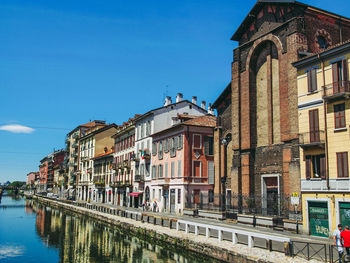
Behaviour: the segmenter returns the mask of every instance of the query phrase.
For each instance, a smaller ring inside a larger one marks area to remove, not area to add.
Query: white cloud
[[[34,129],[26,126],[16,124],[12,124],[10,125],[6,125],[0,126],[0,130],[8,131],[14,133],[31,133],[35,131]]]

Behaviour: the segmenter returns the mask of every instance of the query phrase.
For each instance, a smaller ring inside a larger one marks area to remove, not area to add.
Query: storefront
[[[328,237],[329,233],[329,224],[328,211],[328,207],[327,202],[310,201],[308,202],[309,212],[309,227],[310,235],[325,237]]]

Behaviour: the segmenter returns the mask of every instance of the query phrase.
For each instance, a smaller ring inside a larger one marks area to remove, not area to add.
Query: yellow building
[[[303,214],[303,225],[305,232],[312,235],[328,237],[334,230],[339,223],[350,226],[350,182],[348,164],[348,153],[350,149],[350,90],[348,78],[349,74],[350,42],[346,42],[341,45],[327,49],[323,52],[305,57],[294,64],[298,71],[297,83],[298,87],[299,131],[300,152],[301,186]]]

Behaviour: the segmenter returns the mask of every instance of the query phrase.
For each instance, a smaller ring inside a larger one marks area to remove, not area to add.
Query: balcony
[[[72,138],[74,138],[74,139],[79,137],[79,132],[75,132],[74,134],[73,132]]]
[[[81,156],[81,161],[89,161],[89,157],[87,156],[83,156],[82,158]]]
[[[77,164],[73,162],[69,162],[69,166],[72,167],[76,166]]]
[[[310,148],[325,148],[325,136],[324,131],[318,130],[320,131],[308,132],[300,134],[299,135],[299,141],[300,147],[305,148],[303,149]]]
[[[348,99],[350,98],[350,88],[349,81],[339,81],[341,82],[336,82],[323,86],[323,98],[326,100]]]
[[[330,178],[329,181],[329,190],[327,187],[327,182],[326,180],[316,179],[308,179],[310,180],[305,179],[301,179],[301,191],[304,192],[350,192],[350,178]]]
[[[168,185],[170,182],[171,178],[167,178],[161,177],[163,178],[157,178],[157,184],[160,185]]]
[[[70,138],[68,137],[66,137],[65,142],[67,144],[71,143],[70,142]]]
[[[78,143],[76,142],[77,143],[73,143],[72,146],[74,148],[78,148]]]
[[[124,160],[123,163],[123,168],[128,168],[128,170],[131,166],[129,161],[128,160]]]
[[[144,175],[135,175],[134,182],[140,182],[138,183],[143,182],[144,182]]]
[[[77,157],[78,155],[78,153],[72,153],[71,156],[73,158]]]
[[[102,187],[106,185],[105,184],[104,176],[94,176],[93,180],[94,184],[98,187]]]

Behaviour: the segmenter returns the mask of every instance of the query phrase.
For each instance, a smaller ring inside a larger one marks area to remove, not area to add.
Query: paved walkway
[[[307,242],[312,243],[329,244],[333,244],[333,239],[319,237],[301,234],[298,234],[286,231],[280,231],[265,227],[254,227],[251,225],[247,225],[234,223],[227,220],[222,221],[214,219],[199,217],[194,217],[185,215],[179,216],[174,214],[157,212],[146,211],[142,211],[142,209],[105,204],[90,202],[90,204],[99,205],[104,206],[110,208],[116,208],[127,211],[141,212],[145,215],[153,215],[155,216],[171,218],[184,220],[192,222],[201,223],[230,228],[250,231],[254,231],[265,234],[272,234],[278,236],[285,237],[289,237],[293,241]]]

